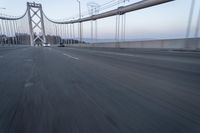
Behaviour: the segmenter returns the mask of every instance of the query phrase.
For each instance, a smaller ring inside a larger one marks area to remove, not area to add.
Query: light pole
[[[79,32],[80,42],[82,42],[82,25],[80,21]],[[79,18],[81,21],[81,4],[80,0],[77,0],[77,1],[79,5]]]

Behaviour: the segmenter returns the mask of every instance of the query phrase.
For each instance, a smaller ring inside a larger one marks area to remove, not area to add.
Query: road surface
[[[172,51],[121,49],[101,49],[45,47],[0,47],[0,133],[200,133],[200,53]]]

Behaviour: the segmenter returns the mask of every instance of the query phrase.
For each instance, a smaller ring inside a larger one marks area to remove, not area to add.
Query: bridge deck
[[[67,133],[65,132],[73,133],[131,133],[136,132],[140,133],[144,132],[159,133],[179,132],[184,133],[195,133],[200,132],[200,91],[199,87],[200,79],[200,54],[189,52],[159,51],[128,50],[100,49],[62,48],[54,47],[47,48],[39,47],[8,47],[4,48],[0,47],[0,133]]]

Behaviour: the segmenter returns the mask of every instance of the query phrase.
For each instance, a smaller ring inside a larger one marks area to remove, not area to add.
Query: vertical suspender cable
[[[197,22],[195,34],[196,39],[199,35],[200,23],[200,8],[199,10]]]
[[[5,22],[6,29],[7,39],[7,43],[10,44],[10,39],[9,38],[10,34],[9,27],[7,19]]]
[[[73,43],[75,43],[75,31],[74,22],[73,25]]]
[[[15,33],[13,20],[10,21],[11,28],[12,30],[11,29],[12,35],[12,44],[15,44],[15,37],[14,39],[15,35],[14,36]]]
[[[2,20],[0,20],[0,44],[2,45],[3,44],[2,41],[3,36],[2,31],[2,25],[1,24]]]
[[[18,23],[18,21],[15,21],[16,33],[16,43],[19,44],[19,37],[18,39],[19,34]]]
[[[192,1],[189,14],[188,22],[186,34],[186,38],[189,38],[190,34],[192,21],[194,9],[195,4],[195,0],[192,0]]]
[[[70,24],[70,44],[72,44],[72,24]]]
[[[95,40],[97,43],[98,35],[98,20],[95,20]]]
[[[125,43],[126,39],[126,14],[124,14],[124,32],[123,30],[124,34],[124,37],[123,38]]]
[[[5,40],[6,37],[5,30],[4,20],[2,20],[2,30],[3,38],[2,39],[4,45],[6,43]]]
[[[67,37],[67,44],[69,44],[69,33],[68,28],[68,24],[66,25]]]
[[[93,43],[93,20],[91,20],[91,43]]]

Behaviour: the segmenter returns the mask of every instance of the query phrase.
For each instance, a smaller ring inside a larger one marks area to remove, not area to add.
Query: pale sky
[[[191,0],[175,0],[175,1],[161,5],[142,10],[129,13],[126,14],[126,38],[131,39],[140,39],[145,38],[149,39],[158,38],[181,38],[185,36],[187,25]],[[68,18],[72,16],[76,16],[78,13],[78,4],[76,0],[35,0],[35,2],[41,3],[43,7],[43,10],[48,17],[54,19]],[[5,7],[7,10],[0,10],[1,13],[18,16],[22,15],[26,9],[26,4],[27,0],[0,0],[0,7]],[[110,17],[112,18],[107,18],[98,20],[98,38],[113,38],[115,34],[115,17]],[[81,0],[82,11],[87,11],[87,2],[93,2],[97,3],[101,5],[111,0]],[[196,0],[194,18],[192,25],[193,30],[190,35],[193,36],[193,32],[196,28],[196,24],[197,20],[198,12],[200,8],[200,1]],[[84,23],[84,38],[90,37],[90,23]],[[140,0],[130,0],[129,4],[133,3]]]

